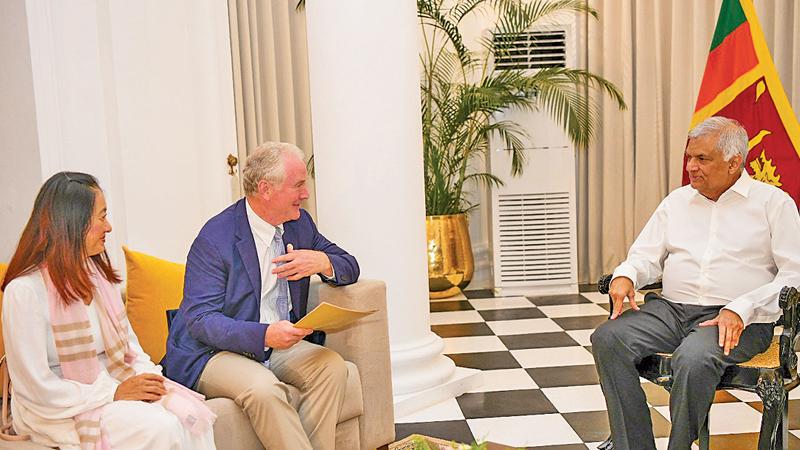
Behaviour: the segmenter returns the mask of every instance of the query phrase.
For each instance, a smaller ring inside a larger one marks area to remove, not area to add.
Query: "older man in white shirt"
[[[630,249],[628,257],[614,272],[609,292],[613,302],[612,319],[598,327],[591,337],[593,353],[607,405],[614,450],[655,449],[651,419],[635,365],[648,355],[659,352],[673,353],[673,383],[670,399],[670,416],[672,427],[669,450],[690,449],[712,405],[716,386],[726,368],[749,359],[768,348],[773,335],[773,323],[780,315],[778,296],[782,286],[800,286],[800,219],[796,205],[789,195],[775,187],[751,179],[743,169],[748,150],[748,136],[736,121],[722,117],[711,117],[690,131],[685,162],[691,185],[676,189],[663,200]],[[659,280],[663,281],[662,294],[639,307],[634,300],[635,289]],[[633,309],[621,315],[623,304],[628,301]]]

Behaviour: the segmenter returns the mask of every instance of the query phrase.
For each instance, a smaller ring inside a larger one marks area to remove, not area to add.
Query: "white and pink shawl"
[[[86,384],[94,383],[101,371],[86,307],[81,301],[73,301],[66,304],[57,293],[46,269],[42,273],[47,287],[50,316],[55,343],[63,378]],[[105,368],[109,374],[121,382],[136,374],[132,366],[136,356],[129,346],[126,314],[118,292],[90,260],[90,278],[95,288],[94,300],[97,308],[107,362]],[[204,396],[165,378],[166,395],[157,402],[178,417],[184,426],[194,434],[202,434],[212,425],[216,417],[204,403]],[[79,436],[82,450],[106,450],[110,448],[106,434],[99,424],[103,410],[102,406],[74,416],[76,430]]]

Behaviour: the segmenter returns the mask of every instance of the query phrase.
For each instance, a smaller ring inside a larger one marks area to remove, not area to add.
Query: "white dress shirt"
[[[739,179],[714,202],[705,197],[689,185],[674,190],[660,204],[631,247],[626,260],[615,269],[613,277],[625,276],[632,280],[637,289],[661,279],[663,283],[662,296],[670,301],[698,305],[721,305],[739,315],[745,324],[774,322],[781,315],[777,296],[783,286],[800,286],[800,218],[797,207],[790,196],[776,187],[751,179],[744,170]]]
[[[272,290],[277,288],[277,275],[271,272],[275,266],[271,259],[278,255],[269,255],[276,228],[280,229],[283,234],[283,225],[281,224],[276,227],[270,224],[257,215],[250,206],[249,202],[245,201],[248,220],[255,242],[262,277],[260,311],[260,323],[273,323],[281,320],[278,312],[267,300]],[[292,309],[291,300],[289,303],[289,312]]]

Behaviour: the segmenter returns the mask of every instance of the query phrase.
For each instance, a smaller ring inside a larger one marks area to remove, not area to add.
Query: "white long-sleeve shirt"
[[[270,253],[270,248],[277,228],[283,234],[283,225],[273,226],[258,216],[250,206],[248,202],[245,202],[247,215],[251,230],[253,234],[258,256],[262,279],[260,311],[260,323],[273,323],[281,320],[279,313],[267,299],[277,284],[277,275],[272,273],[272,269],[276,266],[272,262],[272,258],[279,256]],[[289,311],[291,311],[291,302],[289,302]]]
[[[86,384],[62,378],[51,325],[46,288],[41,273],[37,272],[12,280],[4,290],[2,318],[3,324],[3,334],[9,371],[13,383],[12,412],[16,426],[24,433],[35,433],[38,442],[48,445],[77,441],[77,436],[72,418],[78,414],[112,402],[119,382],[105,371],[105,350],[97,355],[101,362],[101,372],[93,384]],[[147,372],[161,374],[160,366],[154,365],[141,347],[128,322],[130,347],[137,356],[132,366],[137,374]],[[98,328],[93,339],[102,347],[102,337]],[[92,309],[87,306],[90,322],[94,322]]]
[[[739,315],[745,324],[774,322],[781,315],[777,296],[783,286],[800,286],[800,218],[797,207],[790,196],[776,187],[751,179],[744,171],[740,178],[714,202],[705,197],[689,185],[674,190],[660,204],[631,247],[626,260],[615,269],[613,278],[621,276],[630,278],[638,288],[662,279],[662,297],[674,302],[699,305],[721,305]]]
[[[278,281],[277,275],[272,273],[275,266],[271,259],[280,255],[270,253],[270,248],[277,228],[280,229],[281,234],[283,234],[283,223],[275,227],[257,215],[248,202],[245,202],[247,216],[251,231],[254,237],[255,244],[262,278],[260,312],[260,323],[273,323],[281,320],[280,315],[269,301],[267,301],[272,290],[275,289]],[[333,275],[329,277],[319,274],[322,279],[327,282],[336,279],[335,271],[332,266]],[[292,305],[290,300],[289,305],[289,313],[292,309]],[[289,292],[289,300],[292,296]]]

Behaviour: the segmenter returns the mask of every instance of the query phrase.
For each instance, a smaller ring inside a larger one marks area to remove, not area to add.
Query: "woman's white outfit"
[[[7,361],[13,389],[11,407],[14,428],[17,434],[29,434],[34,442],[64,449],[80,449],[80,443],[72,417],[106,404],[100,418],[101,428],[107,433],[112,450],[145,449],[151,450],[184,449],[215,449],[212,428],[200,435],[194,435],[184,428],[178,418],[159,404],[136,401],[112,401],[119,382],[104,369],[107,361],[95,301],[86,306],[101,370],[94,384],[85,384],[63,378],[52,332],[47,291],[41,272],[36,272],[12,280],[4,290],[2,318]],[[153,364],[141,347],[126,317],[124,321],[127,327],[130,350],[137,355],[131,366],[137,375],[145,372],[161,374],[161,367]]]

